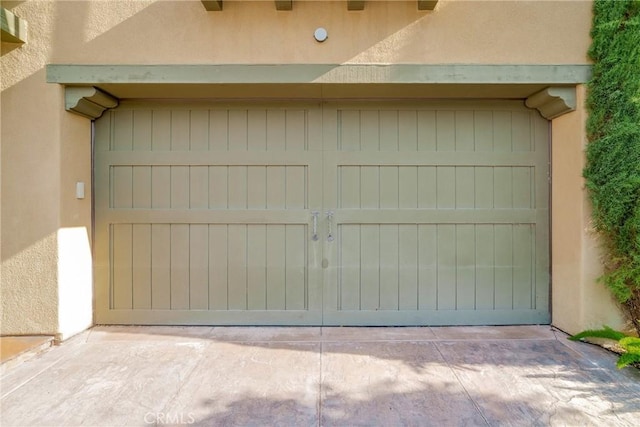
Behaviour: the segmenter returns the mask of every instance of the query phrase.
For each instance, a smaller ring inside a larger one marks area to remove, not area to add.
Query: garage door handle
[[[317,230],[318,222],[319,211],[314,211],[312,212],[311,212],[313,219],[313,231],[312,240],[317,242],[318,238]]]
[[[326,213],[328,226],[328,230],[327,241],[331,242],[332,240],[333,242],[334,238],[332,234],[332,224],[334,212],[332,211],[327,211]]]

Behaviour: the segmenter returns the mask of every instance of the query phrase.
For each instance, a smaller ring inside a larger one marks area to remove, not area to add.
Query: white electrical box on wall
[[[77,182],[76,185],[76,198],[79,199],[84,199],[85,197],[85,186],[84,182]]]

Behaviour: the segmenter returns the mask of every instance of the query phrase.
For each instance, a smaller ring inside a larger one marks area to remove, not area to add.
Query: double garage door
[[[104,324],[312,325],[413,325],[522,324],[549,323],[548,122],[520,102],[318,103],[232,104],[124,103],[97,120],[95,148],[96,284],[96,322]]]

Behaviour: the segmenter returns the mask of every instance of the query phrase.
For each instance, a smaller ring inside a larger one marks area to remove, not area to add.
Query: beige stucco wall
[[[164,63],[168,64],[241,63],[483,63],[549,64],[585,63],[591,12],[590,1],[483,1],[441,0],[434,12],[418,11],[415,1],[367,1],[364,11],[347,11],[346,1],[294,1],[293,11],[277,11],[272,1],[224,1],[223,12],[206,12],[199,1],[119,1],[114,8],[112,2],[59,2],[54,12],[66,22],[56,25],[51,60],[58,63]],[[315,42],[312,32],[321,26],[327,29],[330,38],[322,44]]]
[[[52,39],[55,32],[55,2],[3,2],[2,6],[10,8],[29,23],[29,42],[24,45],[2,43],[1,74],[2,91],[0,100],[2,111],[1,138],[1,209],[0,236],[1,256],[0,297],[2,312],[0,333],[5,334],[51,334],[64,339],[90,326],[92,321],[92,299],[91,254],[88,237],[91,231],[91,188],[90,121],[65,112],[63,106],[64,88],[47,84],[44,67],[49,62],[53,50]],[[75,181],[85,181],[89,190],[84,200],[75,200]]]
[[[5,2],[1,4],[30,24],[27,45],[2,44],[1,71],[1,250],[2,334],[51,333],[66,337],[90,325],[92,308],[90,184],[85,200],[75,200],[75,182],[90,182],[90,121],[63,111],[64,89],[45,82],[45,64],[190,64],[267,63],[585,64],[592,5],[587,1],[479,1],[441,0],[434,12],[417,11],[416,1],[400,2],[367,1],[365,11],[347,11],[345,2],[295,1],[293,11],[276,11],[272,1],[249,2],[225,0],[223,12],[206,12],[200,1],[41,1]],[[554,204],[553,213],[554,323],[571,332],[587,324],[614,323],[618,319],[608,303],[607,294],[593,282],[599,272],[597,251],[588,232],[588,209],[581,186],[583,110],[554,120]],[[320,26],[327,28],[330,38],[323,44],[313,41],[313,31]]]
[[[603,272],[601,259],[602,255],[600,244],[591,227],[590,206],[584,186],[582,171],[585,165],[584,151],[586,143],[585,122],[587,114],[584,107],[585,87],[580,85],[577,89],[577,110],[562,116],[552,121],[552,276],[552,321],[555,326],[570,333],[576,333],[587,328],[600,328],[605,324],[617,328],[624,327],[624,322],[616,305],[603,284],[596,282]]]

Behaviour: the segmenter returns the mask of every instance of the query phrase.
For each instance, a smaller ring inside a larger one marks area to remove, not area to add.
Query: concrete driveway
[[[403,328],[339,328],[115,327],[96,327],[5,372],[1,381],[1,426],[132,426],[161,425],[350,426],[354,425],[401,426],[513,425],[634,426],[640,425],[640,371],[632,368],[616,370],[615,356],[598,347],[567,341],[566,335],[547,326]]]

